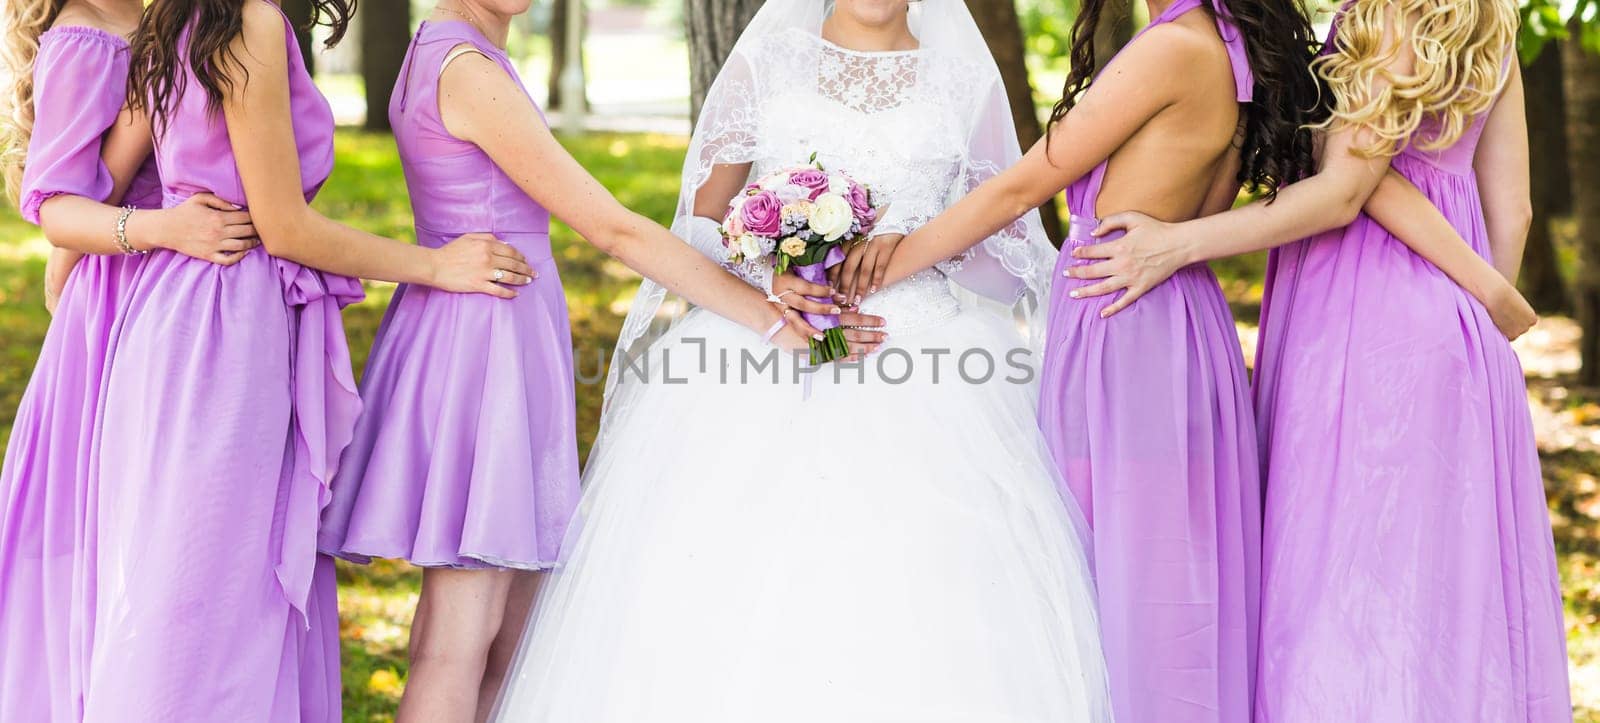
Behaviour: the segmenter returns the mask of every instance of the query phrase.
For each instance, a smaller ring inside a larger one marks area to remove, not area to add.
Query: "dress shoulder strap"
[[[488,54],[474,44],[465,43],[453,49],[445,56],[440,65],[438,71],[440,75],[457,59],[468,54],[477,54],[489,59],[494,60]]]

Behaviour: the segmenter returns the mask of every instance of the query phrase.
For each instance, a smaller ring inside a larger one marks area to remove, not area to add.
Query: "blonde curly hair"
[[[1376,135],[1372,143],[1355,151],[1368,158],[1393,155],[1407,148],[1427,117],[1438,119],[1438,130],[1416,140],[1418,148],[1437,151],[1457,142],[1479,114],[1489,111],[1507,81],[1506,64],[1513,48],[1520,20],[1516,0],[1354,0],[1340,14],[1333,51],[1315,60],[1314,68],[1327,81],[1335,103],[1331,115],[1321,126],[1326,129],[1366,128]],[[1388,68],[1404,47],[1407,42],[1416,59],[1413,73],[1401,76]],[[1410,25],[1396,28],[1388,39],[1385,33],[1397,23]]]
[[[9,84],[0,95],[0,169],[8,195],[14,204],[18,201],[26,155],[34,124],[34,66],[39,50],[39,37],[50,27],[65,4],[65,0],[0,0],[3,27],[0,45],[0,71]]]

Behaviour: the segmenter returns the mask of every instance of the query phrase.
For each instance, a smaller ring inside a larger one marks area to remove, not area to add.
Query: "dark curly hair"
[[[1245,111],[1240,139],[1241,163],[1238,179],[1241,185],[1272,200],[1280,186],[1313,175],[1316,170],[1314,136],[1309,127],[1322,121],[1328,113],[1324,83],[1310,66],[1320,47],[1307,18],[1294,0],[1204,0],[1202,7],[1215,18],[1218,2],[1230,12],[1244,40],[1247,57],[1255,78],[1254,98]],[[1049,123],[1053,126],[1073,108],[1079,95],[1089,86],[1097,70],[1095,38],[1107,0],[1085,0],[1071,31],[1070,68],[1061,99],[1053,106]]]
[[[164,128],[167,116],[181,99],[185,90],[183,80],[184,68],[189,69],[207,98],[208,111],[220,112],[224,97],[239,79],[229,76],[229,66],[238,63],[230,46],[243,29],[243,7],[248,0],[155,0],[146,11],[131,43],[128,100],[130,107],[148,110],[158,129]],[[332,30],[325,46],[332,47],[345,37],[356,6],[356,0],[311,0],[310,25],[326,25]],[[188,35],[186,44],[179,41],[187,29]]]

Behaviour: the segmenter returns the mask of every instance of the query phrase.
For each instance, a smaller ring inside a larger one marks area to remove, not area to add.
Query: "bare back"
[[[1152,117],[1111,155],[1096,209],[1073,210],[1099,218],[1108,213],[1135,210],[1166,221],[1181,221],[1227,209],[1238,192],[1237,172],[1241,161],[1238,145],[1242,116],[1235,90],[1229,55],[1211,16],[1199,8],[1137,38],[1134,43],[1180,42],[1194,62],[1170,71],[1182,75],[1183,93]],[[1106,72],[1119,72],[1115,60]]]

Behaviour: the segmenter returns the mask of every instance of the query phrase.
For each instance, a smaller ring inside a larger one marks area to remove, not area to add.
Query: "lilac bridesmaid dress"
[[[1271,255],[1258,354],[1256,398],[1266,479],[1261,653],[1256,720],[1265,722],[1352,721],[1421,723],[1571,720],[1561,600],[1552,536],[1522,370],[1513,350],[1478,301],[1364,214],[1349,226],[1281,247]],[[1473,159],[1486,115],[1450,147],[1433,153],[1408,146],[1391,166],[1423,191],[1481,256],[1490,254]],[[1426,120],[1420,137],[1438,130]]]
[[[92,255],[82,259],[68,279],[15,420],[0,477],[0,721],[68,721],[78,719],[85,634],[93,581],[80,574],[87,550],[86,523],[95,499],[89,485],[89,442],[93,435],[111,335],[140,258]],[[21,205],[23,218],[38,224],[40,207],[49,197],[66,194],[104,201],[113,191],[113,180],[101,161],[101,142],[124,104],[129,52],[125,39],[90,27],[62,26],[41,35],[34,71],[35,128],[28,151]],[[159,208],[162,194],[153,163],[145,164],[122,201],[138,208]]]
[[[357,562],[374,557],[398,558],[429,567],[543,569],[553,565],[579,497],[572,348],[565,297],[550,248],[548,212],[531,199],[476,146],[449,135],[438,111],[437,87],[448,53],[459,45],[471,46],[517,77],[508,57],[465,22],[427,22],[421,26],[405,61],[389,111],[411,195],[419,244],[437,247],[466,232],[488,232],[523,251],[539,277],[513,300],[404,284],[397,290],[379,331],[361,385],[366,408],[334,483],[334,500],[325,514],[321,549]]]
[[[1091,524],[1103,640],[1116,719],[1127,722],[1235,723],[1249,719],[1257,618],[1260,484],[1248,381],[1230,309],[1211,270],[1203,264],[1185,268],[1110,320],[1098,316],[1115,296],[1073,300],[1066,293],[1087,283],[1059,277],[1074,260],[1070,249],[1115,238],[1093,239],[1094,219],[1075,217],[1057,269],[1042,376],[1039,421],[1068,487]],[[1230,22],[1218,22],[1233,64],[1239,100],[1248,103],[1254,85],[1240,36]],[[1107,162],[1067,188],[1069,207],[1082,217],[1095,214]],[[1149,25],[1153,27],[1203,6],[1203,0],[1177,0]]]
[[[312,722],[339,720],[338,626],[332,561],[315,553],[318,519],[338,457],[349,441],[359,407],[338,308],[362,296],[358,282],[271,257],[258,248],[232,267],[222,267],[167,251],[152,252],[138,270],[115,342],[98,439],[99,531],[96,620],[85,706],[86,721],[227,721]],[[158,136],[156,153],[168,207],[202,190],[241,206],[246,203],[223,117],[208,111],[206,97],[187,70],[180,81],[186,89],[170,116],[169,130]],[[305,195],[311,197],[332,170],[334,125],[330,109],[307,73],[285,17],[292,119]]]

